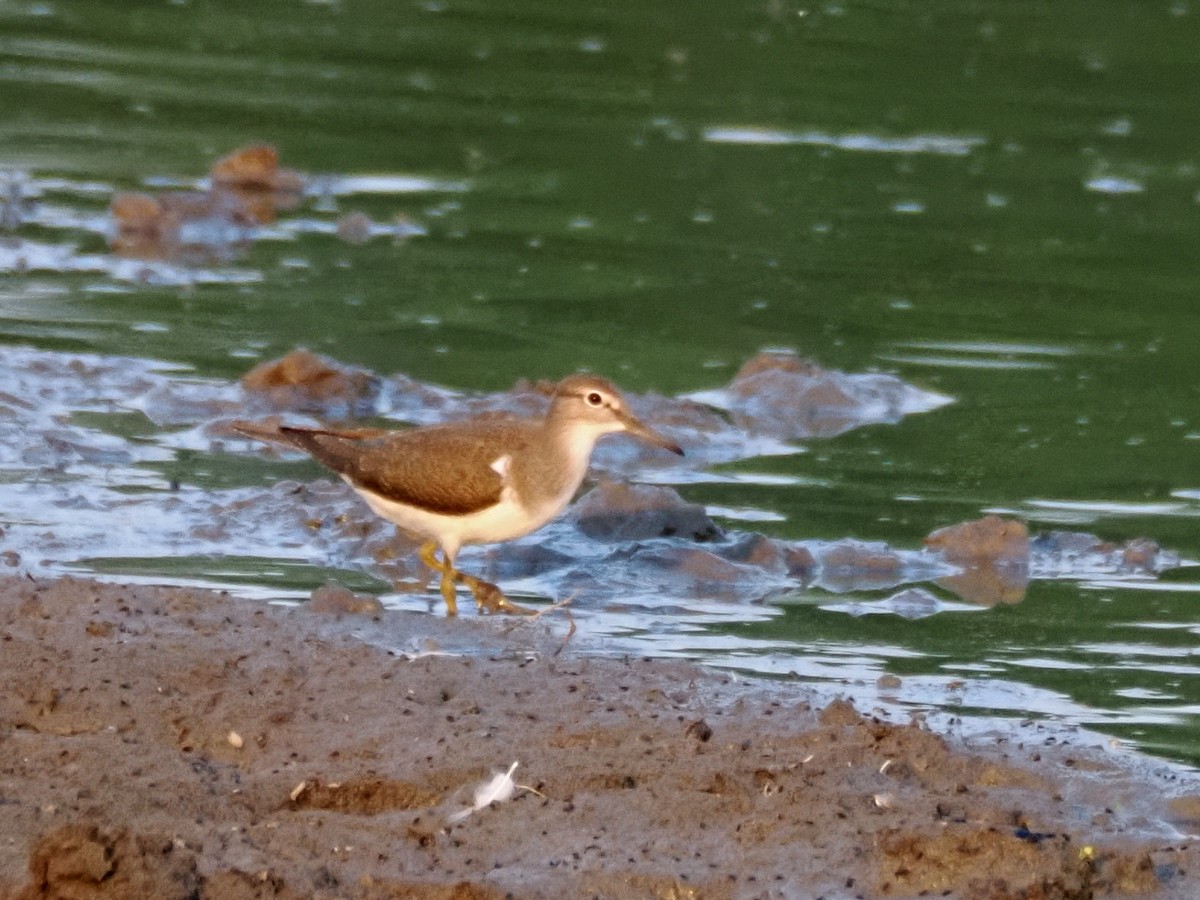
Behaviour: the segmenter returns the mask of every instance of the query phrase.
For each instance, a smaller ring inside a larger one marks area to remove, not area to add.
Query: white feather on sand
[[[475,789],[472,807],[466,807],[449,816],[448,821],[454,823],[461,821],[476,811],[483,809],[493,803],[502,803],[512,799],[518,788],[512,776],[519,764],[515,760],[506,772],[497,773],[492,777],[481,784]]]

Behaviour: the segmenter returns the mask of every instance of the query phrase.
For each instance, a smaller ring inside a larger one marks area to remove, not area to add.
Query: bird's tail
[[[286,443],[295,445],[311,436],[323,435],[350,440],[361,440],[373,438],[388,434],[389,430],[369,427],[338,429],[334,428],[291,426],[270,420],[259,422],[236,420],[229,423],[230,429],[244,436],[267,442]]]

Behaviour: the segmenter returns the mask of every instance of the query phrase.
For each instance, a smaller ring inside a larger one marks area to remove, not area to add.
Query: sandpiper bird
[[[465,583],[481,608],[494,612],[529,612],[507,600],[496,586],[455,569],[455,558],[464,544],[502,542],[529,534],[555,518],[568,504],[584,479],[595,442],[603,435],[622,431],[683,456],[683,449],[630,414],[620,392],[607,380],[589,375],[571,375],[557,384],[547,415],[543,419],[470,420],[396,432],[338,430],[234,423],[234,428],[249,437],[286,443],[305,451],[338,474],[363,498],[373,512],[424,542],[419,553],[423,562],[441,575],[440,590],[450,616],[457,614],[455,583]]]

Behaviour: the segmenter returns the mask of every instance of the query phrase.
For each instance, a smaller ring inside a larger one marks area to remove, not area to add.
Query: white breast
[[[377,515],[395,524],[407,533],[420,538],[435,540],[453,559],[463,544],[488,543],[510,540],[527,534],[539,528],[555,515],[558,510],[549,510],[546,516],[539,509],[533,518],[516,500],[514,491],[506,486],[502,491],[499,503],[477,512],[460,516],[433,512],[390,500],[351,484],[354,489]]]

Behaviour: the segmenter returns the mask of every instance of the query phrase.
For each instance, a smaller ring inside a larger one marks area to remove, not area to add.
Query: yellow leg
[[[457,605],[455,593],[455,570],[444,562],[437,559],[436,554],[437,544],[429,541],[420,548],[419,555],[423,563],[441,575],[440,586],[440,591],[446,604],[448,617],[457,616]]]
[[[462,572],[454,568],[446,558],[439,560],[436,556],[437,544],[431,541],[420,548],[420,557],[423,563],[441,574],[440,589],[447,606],[447,616],[454,616],[458,613],[455,592],[455,583],[460,582],[466,585],[471,591],[480,610],[486,609],[492,613],[502,612],[511,614],[532,615],[533,611],[513,603],[507,599],[496,585]]]

